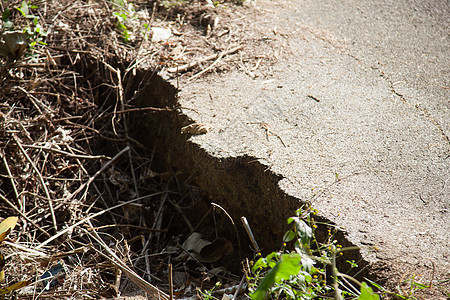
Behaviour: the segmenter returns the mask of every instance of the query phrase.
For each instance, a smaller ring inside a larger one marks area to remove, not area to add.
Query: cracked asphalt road
[[[450,268],[450,218],[450,169],[449,34],[449,7],[447,1],[317,1],[290,1],[254,2],[260,16],[251,15],[255,20],[247,30],[260,33],[262,37],[276,41],[272,55],[279,59],[276,64],[259,66],[254,79],[242,71],[210,75],[199,80],[183,83],[180,98],[181,106],[191,108],[184,112],[195,121],[208,124],[211,129],[206,135],[192,137],[191,141],[212,155],[218,157],[253,156],[283,178],[278,185],[288,194],[303,200],[311,200],[322,216],[346,228],[349,240],[362,248],[362,254],[370,262],[384,261],[395,268],[405,265],[418,272],[431,268],[430,259],[435,265],[438,278],[448,277]]]

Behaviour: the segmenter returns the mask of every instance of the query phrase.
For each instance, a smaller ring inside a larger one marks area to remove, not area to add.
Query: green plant
[[[197,289],[198,292],[201,299],[208,300],[218,300],[217,298],[212,295],[215,290],[221,287],[221,283],[220,282],[216,282],[215,286],[209,290],[205,290]]]
[[[39,22],[39,17],[31,13],[31,9],[38,9],[38,6],[32,5],[28,2],[23,1],[20,7],[17,7],[16,10],[18,10],[25,19],[30,20],[27,26],[22,30],[28,34],[32,41],[30,44],[31,47],[34,47],[38,43],[42,45],[48,45],[42,40],[47,36],[47,32],[43,30]]]
[[[339,300],[345,297],[357,298],[363,300],[379,299],[378,295],[373,292],[365,283],[362,284],[349,276],[338,272],[336,265],[336,256],[342,255],[344,251],[353,250],[355,247],[343,248],[333,239],[333,235],[329,229],[329,240],[319,243],[315,238],[313,229],[317,227],[312,215],[318,212],[310,208],[301,217],[301,210],[297,211],[295,216],[288,219],[288,224],[292,225],[291,229],[287,231],[283,238],[284,242],[283,247],[280,251],[273,252],[264,257],[259,256],[247,274],[250,292],[250,297],[254,300],[261,300],[267,297],[289,299],[311,299],[319,297],[334,297]],[[350,285],[350,280],[361,288],[359,289],[352,287],[340,291],[341,279],[346,282],[345,286]],[[352,267],[358,267],[354,261],[348,261]],[[326,270],[329,265],[332,270],[331,274]],[[288,243],[291,244],[291,250],[287,250]]]
[[[116,22],[117,26],[121,33],[122,37],[125,42],[130,42],[132,39],[132,31],[127,24],[132,20],[136,21],[135,13],[136,13],[135,9],[133,4],[127,2],[127,0],[115,0],[112,2],[114,5],[114,10],[112,13],[115,18],[116,18]]]
[[[374,293],[371,287],[368,286],[366,282],[363,282],[361,285],[361,292],[358,298],[358,300],[378,300],[380,299],[379,295]]]
[[[117,21],[117,25],[120,30],[121,30],[122,36],[125,42],[129,42],[131,37],[128,29],[126,25],[125,24],[128,14],[124,12],[113,12],[113,15],[116,17]]]
[[[0,30],[0,56],[7,58],[7,65],[18,59],[22,56],[28,46],[33,49],[34,49],[37,44],[43,45],[47,45],[44,40],[48,33],[40,26],[39,17],[32,13],[32,9],[38,9],[38,6],[29,4],[29,2],[23,1],[20,7],[16,7],[12,10],[9,8],[5,8],[1,15]],[[22,17],[22,20],[17,19],[13,20],[13,10],[19,12]]]
[[[417,297],[416,293],[422,290],[431,289],[433,285],[432,282],[425,284],[418,282],[416,276],[412,276],[402,282],[405,286],[405,288],[401,289],[400,286],[397,286],[398,292],[393,292],[388,290],[382,286],[370,280],[367,280],[370,284],[379,290],[382,296],[392,296],[396,299],[401,299],[410,300],[421,299],[421,297]],[[443,289],[444,295],[445,293],[449,299],[450,297],[450,291]]]
[[[354,269],[352,268],[357,268],[358,266],[357,262],[356,264],[354,260],[349,261],[348,259],[346,262],[349,263],[351,268]]]

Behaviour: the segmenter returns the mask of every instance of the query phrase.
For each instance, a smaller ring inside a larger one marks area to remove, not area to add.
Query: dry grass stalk
[[[97,233],[96,231],[86,231],[94,240],[98,242],[107,253],[107,255],[95,248],[91,248],[112,262],[116,266],[126,274],[130,279],[132,281],[146,292],[150,294],[153,298],[158,299],[168,300],[169,296],[165,293],[156,287],[149,283],[143,279],[124,263],[115,253],[111,248],[106,245],[106,244]]]
[[[150,112],[154,114],[175,113],[176,107],[135,107],[129,85],[138,69],[143,66],[157,70],[188,64],[177,72],[199,71],[201,63],[189,64],[196,57],[211,57],[205,61],[216,60],[207,70],[227,65],[226,59],[242,47],[238,46],[226,51],[220,50],[239,43],[239,38],[223,28],[222,35],[214,34],[221,28],[213,28],[206,41],[193,26],[187,26],[185,21],[174,22],[176,32],[185,30],[185,34],[172,35],[170,43],[152,43],[147,39],[150,26],[164,26],[171,13],[154,4],[150,13],[139,13],[127,8],[127,26],[132,30],[146,22],[149,26],[144,30],[134,30],[135,40],[125,44],[114,13],[121,9],[109,1],[62,0],[38,3],[41,7],[33,11],[42,30],[49,34],[45,37],[46,46],[38,44],[7,66],[0,66],[0,175],[0,215],[5,216],[20,215],[19,226],[2,247],[2,252],[9,252],[7,266],[8,280],[33,277],[32,291],[24,292],[23,297],[54,298],[66,297],[92,299],[104,295],[111,280],[109,260],[113,257],[115,271],[119,269],[146,291],[164,299],[171,297],[144,281],[132,268],[139,270],[141,257],[145,258],[147,276],[167,284],[168,278],[156,273],[152,264],[166,264],[159,256],[171,257],[163,251],[169,240],[166,219],[181,215],[190,224],[182,205],[185,198],[192,198],[185,187],[176,183],[175,174],[167,169],[168,176],[146,176],[147,171],[153,169],[153,157],[148,157],[143,145],[129,134],[128,119],[131,113]],[[140,247],[134,246],[127,252],[134,259],[133,266],[121,265],[107,248],[97,248],[102,244],[83,228],[89,222],[102,222],[96,230],[108,233],[122,248],[136,236],[145,236]],[[65,264],[66,280],[57,287],[47,290],[42,287],[40,276],[56,263]],[[20,7],[23,1],[13,0],[1,5],[11,9],[14,26],[24,28],[31,24],[13,7]],[[140,202],[139,219],[126,218],[123,213],[127,203]],[[187,16],[198,17],[194,12],[202,12],[201,3],[194,2],[184,9]],[[127,280],[114,272],[114,284],[116,291],[124,287]],[[188,40],[189,44],[177,56],[174,48]],[[168,212],[173,206],[177,210]]]

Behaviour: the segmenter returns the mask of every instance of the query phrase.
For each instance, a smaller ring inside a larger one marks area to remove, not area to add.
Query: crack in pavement
[[[450,139],[448,135],[446,135],[446,134],[439,122],[438,122],[432,117],[427,108],[423,107],[421,107],[419,103],[414,105],[410,103],[403,94],[399,93],[395,88],[394,84],[388,77],[384,72],[379,69],[377,69],[380,74],[380,75],[388,84],[393,94],[396,96],[406,104],[413,108],[419,113],[418,115],[426,118],[439,132],[445,142],[450,146]]]

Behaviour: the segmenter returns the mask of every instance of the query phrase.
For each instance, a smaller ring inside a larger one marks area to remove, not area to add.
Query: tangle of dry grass
[[[0,127],[0,217],[18,216],[20,220],[17,227],[3,243],[1,249],[7,263],[5,270],[7,284],[22,280],[30,280],[31,284],[18,293],[19,298],[43,299],[115,297],[126,289],[131,281],[154,298],[168,299],[170,273],[167,273],[167,264],[179,245],[178,240],[168,235],[167,227],[183,210],[183,206],[194,207],[201,197],[197,188],[189,184],[189,177],[173,173],[169,170],[162,174],[152,170],[153,154],[129,135],[127,113],[139,111],[126,96],[130,94],[128,82],[139,68],[163,70],[190,64],[199,57],[214,56],[237,44],[238,38],[226,24],[220,24],[212,10],[195,1],[189,2],[187,7],[170,9],[158,3],[134,4],[133,10],[129,9],[126,24],[134,36],[125,44],[122,31],[117,28],[117,19],[113,13],[123,11],[117,1],[30,1],[39,8],[33,11],[41,27],[47,34],[44,38],[46,45],[37,44],[12,61],[0,60]],[[163,27],[171,26],[174,34],[171,43],[153,43],[149,38],[149,31],[141,26],[145,23]],[[16,30],[30,26],[30,22],[13,8],[21,6],[21,1],[2,3],[2,12],[8,7]],[[143,109],[157,113],[176,113],[176,107],[151,107]],[[207,61],[199,59],[197,63],[183,71],[196,71]],[[214,66],[219,69],[228,67],[225,60]],[[56,277],[53,281],[42,277],[46,272]]]

